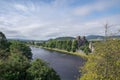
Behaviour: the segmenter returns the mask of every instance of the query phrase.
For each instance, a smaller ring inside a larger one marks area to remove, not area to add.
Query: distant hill
[[[60,41],[69,40],[73,40],[77,38],[68,36],[66,37],[58,37],[54,39],[44,40],[33,40],[19,39],[8,39],[8,41],[15,40],[26,42],[33,42],[31,41],[37,42],[41,42],[39,43],[44,42],[51,40],[62,40]],[[87,37],[86,35],[86,39],[89,41],[92,40],[103,40],[104,38],[104,36],[98,35],[89,35]],[[120,40],[120,35],[116,35],[118,36],[111,36],[111,38],[119,38]]]
[[[90,40],[98,39],[103,40],[104,38],[104,36],[96,35],[90,35],[85,37],[87,38],[85,39]]]
[[[110,36],[113,38],[120,38],[120,35],[116,36]]]
[[[86,39],[89,40],[102,40],[106,37],[105,36],[95,35],[90,35],[86,36]],[[116,35],[118,36],[109,36],[112,38],[120,38],[120,35]]]
[[[73,37],[57,37],[59,38],[55,38],[55,40],[72,40],[76,38]]]

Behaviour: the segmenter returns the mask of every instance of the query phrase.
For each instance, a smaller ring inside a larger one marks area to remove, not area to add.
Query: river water
[[[80,75],[79,70],[80,66],[83,66],[83,64],[85,61],[81,58],[77,56],[70,55],[61,53],[59,52],[51,51],[40,48],[31,47],[33,55],[33,59],[39,58],[47,62],[48,64],[49,62],[49,66],[53,68],[58,74],[59,75],[60,75],[61,80],[77,80],[77,79]]]

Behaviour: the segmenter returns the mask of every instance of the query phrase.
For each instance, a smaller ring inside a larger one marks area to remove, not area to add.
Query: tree
[[[119,67],[120,69],[120,47],[119,43],[120,45],[120,40],[107,40],[107,42],[102,42],[96,43],[95,52],[95,54],[89,56],[88,60],[84,67],[83,66],[82,70],[83,75],[80,80],[120,80],[120,76],[119,75],[120,71]]]
[[[32,62],[31,67],[27,70],[28,74],[27,77],[28,75],[27,80],[60,80],[59,76],[58,76],[54,70],[52,68],[48,67],[46,63],[39,59],[36,59],[36,60]]]
[[[60,42],[62,42],[62,49],[65,50],[66,50],[68,45],[67,46],[67,41],[65,40]]]
[[[91,52],[91,51],[89,47],[89,43],[86,43],[86,44],[80,47],[80,51],[81,50],[87,55],[89,55],[87,54]]]
[[[0,47],[0,80],[60,80],[59,76],[56,73],[52,68],[48,67],[48,65],[43,61],[39,59],[35,60],[36,61],[31,62],[32,56],[31,49],[23,43],[22,42],[14,41],[11,42],[7,48],[5,45],[6,44],[5,39],[2,38],[4,37],[5,38],[4,34],[3,37],[0,39],[1,40],[4,42],[5,42],[5,44],[4,45],[1,41],[0,43],[1,44]],[[10,49],[8,50],[6,52],[6,49]],[[6,53],[7,52],[9,53]]]
[[[0,49],[0,59],[4,59],[3,60],[7,59],[10,54],[10,52],[8,52],[8,49]]]
[[[51,48],[55,48],[55,40],[52,40],[48,41],[48,47]]]
[[[76,50],[77,48],[78,50],[78,45],[77,40],[74,40],[72,43],[72,51],[75,52]]]
[[[67,40],[67,51],[71,51],[71,50],[72,46],[71,48],[72,44],[72,41],[71,40]]]
[[[7,46],[7,40],[5,35],[1,32],[0,33],[0,47],[1,49],[5,49]]]
[[[23,43],[17,41],[13,41],[11,45],[10,46],[10,51],[11,53],[15,53],[19,52],[23,55],[27,57],[28,59],[32,59],[32,56],[31,49]]]
[[[8,43],[5,35],[1,32],[0,33],[0,59],[6,59],[8,57],[9,53],[9,43]]]
[[[8,61],[7,59],[4,63],[1,59],[0,68],[0,73],[3,73],[1,74],[0,74],[0,78],[2,78],[6,80],[26,80],[26,69],[28,69],[30,65],[29,61],[26,57],[21,54],[18,53],[14,54],[16,53],[12,54],[11,55],[8,59]]]

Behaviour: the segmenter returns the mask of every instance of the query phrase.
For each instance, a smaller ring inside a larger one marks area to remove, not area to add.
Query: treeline
[[[82,78],[81,76],[80,80],[120,80],[120,40],[116,40],[111,39],[101,42],[96,42],[94,45],[95,51],[94,49],[94,54],[92,54],[88,56],[88,60],[85,64],[83,68],[81,68],[82,74]]]
[[[22,43],[18,41],[14,41],[8,42],[5,36],[1,31],[0,34],[0,80],[60,80],[60,78],[57,74],[52,68],[48,66],[48,64],[40,59],[32,60],[32,56],[31,49],[23,43]]]
[[[75,39],[74,41],[68,40],[61,41],[57,40],[50,40],[47,42],[45,42],[41,45],[44,47],[52,48],[56,48],[64,50],[71,51],[75,52],[77,48],[77,41]]]
[[[57,49],[62,49],[62,50],[65,50],[70,52],[71,51],[71,52],[76,52],[77,50],[80,50],[87,54],[91,52],[91,50],[89,49],[89,42],[86,40],[86,42],[84,44],[79,46],[79,43],[78,40],[74,39],[74,40],[55,40],[53,39],[46,42],[43,42],[42,44],[40,44],[40,46],[47,47],[47,48],[57,48]],[[38,46],[39,46],[39,45]]]

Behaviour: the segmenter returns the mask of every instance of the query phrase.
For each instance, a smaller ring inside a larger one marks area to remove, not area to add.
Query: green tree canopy
[[[32,62],[31,66],[27,71],[29,74],[27,78],[29,78],[26,80],[60,80],[59,76],[58,76],[54,70],[52,68],[48,67],[46,63],[39,59],[36,59],[36,60]]]
[[[1,60],[0,65],[0,76],[2,79],[9,80],[26,80],[26,68],[27,70],[30,65],[29,61],[26,57],[21,54],[15,53],[17,54],[13,53],[15,54],[11,54],[11,56],[9,56],[8,60],[4,61]]]
[[[72,44],[72,51],[75,52],[76,50],[77,48],[78,50],[78,44],[77,40],[74,40]]]
[[[9,43],[8,43],[5,35],[1,32],[0,33],[0,59],[6,59],[8,57],[9,53]]]
[[[72,41],[71,40],[67,40],[67,49],[66,47],[67,51],[71,51],[72,45]]]
[[[96,44],[95,50],[95,54],[89,56],[88,60],[84,67],[82,69],[83,76],[79,79],[82,80],[120,80],[120,75],[119,77],[120,71],[120,40],[106,40],[108,41],[96,43],[95,46]]]
[[[31,49],[22,42],[14,41],[10,42],[9,46],[6,47],[6,43],[8,45],[7,41],[4,34],[3,33],[0,41],[0,80],[60,80],[59,76],[57,75],[55,71],[51,68],[43,61],[39,59],[38,59],[34,61],[34,59],[31,63],[32,56]]]
[[[1,32],[0,33],[0,47],[1,49],[5,49],[7,46],[7,40],[5,35]]]
[[[10,46],[10,52],[13,53],[17,53],[18,52],[25,56],[29,59],[32,59],[32,56],[31,49],[23,43],[16,41],[11,42],[12,44]]]

